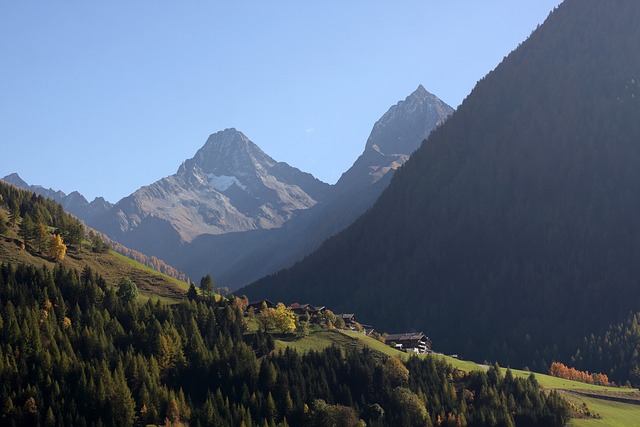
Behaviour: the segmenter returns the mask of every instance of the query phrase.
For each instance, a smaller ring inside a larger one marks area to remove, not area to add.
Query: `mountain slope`
[[[335,186],[338,193],[353,191],[358,191],[373,184],[384,177],[390,179],[392,175],[386,172],[399,168],[430,134],[432,130],[442,123],[449,115],[453,113],[453,109],[420,85],[417,89],[404,100],[391,107],[375,124],[367,140],[363,154],[357,159],[350,169],[343,174]]]
[[[353,311],[385,330],[419,329],[427,331],[439,348],[480,360],[500,360],[511,364],[550,363],[553,357],[570,352],[575,339],[595,331],[637,306],[640,296],[636,278],[640,277],[640,198],[636,197],[640,189],[640,92],[640,3],[628,0],[602,2],[569,0],[562,4],[533,35],[480,82],[449,120],[438,128],[402,168],[370,211],[303,262],[241,290],[250,297],[310,302]]]
[[[215,234],[278,227],[302,210],[307,209],[323,198],[329,186],[310,175],[286,164],[277,162],[268,156],[242,133],[234,129],[227,129],[210,136],[204,146],[190,159],[184,162],[175,174],[144,187],[118,202],[109,213],[96,223],[96,227],[118,241],[135,249],[170,260],[177,249],[183,244],[202,234]]]
[[[32,192],[15,187],[4,182],[0,182],[0,217],[10,218],[10,206],[15,203],[22,208],[21,218],[17,218],[15,224],[9,224],[6,230],[0,233],[0,264],[26,265],[54,272],[57,266],[81,272],[87,267],[104,278],[109,286],[114,286],[124,277],[129,277],[136,283],[143,297],[159,298],[171,302],[185,298],[188,284],[154,270],[112,251],[100,252],[93,252],[86,241],[79,245],[68,246],[66,254],[62,260],[54,261],[49,257],[38,252],[33,241],[22,248],[24,237],[21,231],[21,224],[26,214],[33,217],[40,215],[50,228],[59,230],[65,228],[64,224],[79,221],[65,212],[57,202],[38,197]]]
[[[421,85],[404,100],[391,107],[374,125],[362,154],[319,203],[284,224],[282,228],[215,235],[202,235],[184,247],[172,262],[193,277],[201,277],[208,273],[212,274],[218,283],[233,289],[290,265],[315,249],[325,240],[346,227],[371,206],[389,182],[394,171],[407,160],[434,128],[441,124],[454,110]]]

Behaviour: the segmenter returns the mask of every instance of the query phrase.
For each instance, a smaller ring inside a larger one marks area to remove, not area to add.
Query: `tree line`
[[[16,188],[4,182],[0,182],[0,203],[6,207],[9,213],[8,219],[0,213],[0,234],[6,233],[9,226],[16,229],[22,240],[23,249],[28,249],[48,257],[53,260],[63,260],[68,248],[78,251],[82,248],[81,244],[84,237],[84,225],[76,218],[64,211],[61,205],[51,200],[27,191]]]

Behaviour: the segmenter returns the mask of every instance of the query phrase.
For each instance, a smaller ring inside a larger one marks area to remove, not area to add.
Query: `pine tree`
[[[9,219],[11,227],[15,227],[17,221],[20,217],[20,210],[18,205],[15,199],[12,199],[10,203],[9,214]]]
[[[47,227],[44,223],[39,221],[34,225],[33,232],[33,241],[35,246],[39,252],[43,252],[47,245],[48,241],[47,242],[48,231]]]
[[[198,297],[198,294],[194,283],[192,282],[191,281],[187,294],[187,298],[192,301],[197,301]]]
[[[32,240],[34,231],[34,224],[30,215],[29,214],[25,214],[19,227],[19,235],[23,240],[25,247],[29,246]]]
[[[210,299],[215,291],[215,288],[213,280],[210,274],[205,275],[207,276],[202,277],[200,283],[200,287],[203,293],[203,295],[206,299]]]

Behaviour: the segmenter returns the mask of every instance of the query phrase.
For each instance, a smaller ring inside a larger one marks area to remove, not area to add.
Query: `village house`
[[[316,307],[310,304],[306,304],[292,303],[288,308],[292,310],[296,315],[308,314],[310,318],[317,315],[321,313],[325,308],[324,306]]]
[[[356,328],[356,324],[358,323],[355,317],[355,314],[351,313],[344,313],[340,314],[336,314],[336,317],[340,318],[344,321],[345,327],[345,329],[355,330]]]
[[[254,313],[260,313],[261,310],[265,308],[275,308],[276,306],[275,304],[270,301],[266,299],[261,299],[263,300],[254,301],[249,303],[247,307],[247,311],[251,309],[253,309]]]
[[[418,332],[414,333],[388,334],[385,338],[385,342],[387,345],[391,345],[400,350],[407,352],[411,352],[419,354],[431,353],[432,344],[431,340],[422,332]]]

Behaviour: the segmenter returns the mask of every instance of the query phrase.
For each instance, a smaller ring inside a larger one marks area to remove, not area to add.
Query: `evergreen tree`
[[[128,277],[123,277],[119,282],[118,289],[116,294],[121,301],[125,303],[136,300],[138,297],[139,293],[137,285]]]
[[[192,281],[189,286],[189,288],[187,292],[187,298],[192,301],[196,301],[198,298],[198,293],[194,283]]]
[[[200,279],[200,287],[204,297],[210,299],[215,291],[215,289],[213,280],[212,275],[208,274]]]
[[[15,227],[17,221],[20,217],[20,211],[19,206],[15,198],[12,198],[9,204],[9,219],[11,227]]]
[[[33,238],[34,230],[35,227],[31,217],[29,214],[25,214],[20,225],[19,230],[19,235],[23,240],[25,247],[30,245]]]
[[[33,242],[38,251],[42,253],[45,248],[49,242],[48,241],[48,237],[49,235],[47,227],[43,222],[39,221],[34,225],[33,232]]]

